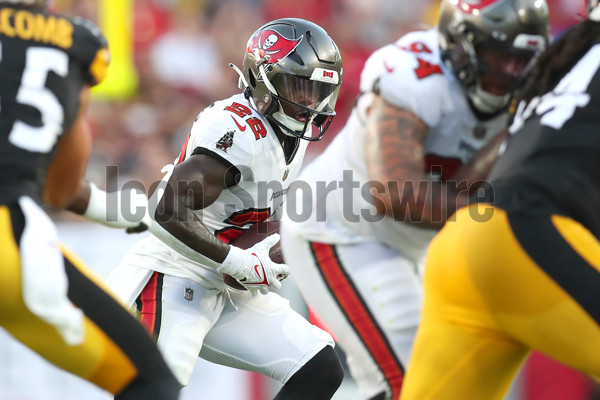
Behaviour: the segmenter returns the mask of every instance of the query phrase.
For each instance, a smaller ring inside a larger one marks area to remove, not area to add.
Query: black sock
[[[310,360],[287,381],[273,400],[329,400],[338,389],[343,379],[344,375],[343,368],[337,355],[331,346],[326,346]]]

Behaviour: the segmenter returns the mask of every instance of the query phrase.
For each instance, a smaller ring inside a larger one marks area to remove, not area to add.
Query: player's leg
[[[600,377],[600,359],[594,349],[600,349],[600,309],[597,296],[600,292],[600,243],[594,235],[578,222],[566,217],[554,215],[550,218],[528,218],[509,214],[508,221],[516,239],[523,250],[516,255],[524,258],[518,270],[520,281],[528,284],[527,290],[513,290],[513,302],[503,305],[498,318],[512,336],[562,363],[596,377]],[[502,305],[493,303],[494,307],[499,309]]]
[[[184,386],[188,384],[190,379],[206,334],[212,327],[219,317],[227,299],[223,292],[216,289],[211,289],[189,280],[154,272],[145,286],[135,301],[136,312],[142,323],[157,341],[158,346],[171,369],[179,381]]]
[[[310,243],[285,232],[282,236],[282,246],[292,272],[291,276],[297,284],[303,296],[334,334],[338,343],[348,356],[348,364],[353,377],[357,381],[361,398],[372,399],[379,395],[381,399],[397,398],[401,387],[404,374],[404,367],[407,363],[418,324],[422,294],[421,285],[415,272],[415,265],[387,247],[376,243],[367,243],[350,246],[335,246],[319,243]]]
[[[122,353],[133,366],[137,372],[134,380],[121,392],[114,397],[118,400],[132,399],[165,398],[178,398],[169,393],[179,393],[180,386],[159,351],[156,345],[140,323],[134,318],[112,294],[108,295],[108,287],[98,278],[74,255],[67,250],[63,249],[65,257],[65,269],[69,278],[69,299],[79,308],[83,310],[89,320],[99,328],[110,342],[110,346],[117,345],[116,351]],[[91,381],[101,380],[115,376],[114,356],[105,357],[101,364],[97,366]]]
[[[200,356],[208,361],[240,369],[260,372],[284,384],[276,399],[280,400],[311,399],[327,399],[331,398],[343,380],[343,372],[340,362],[332,348],[333,341],[330,335],[310,323],[290,308],[289,301],[274,293],[253,298],[248,292],[238,293],[231,293],[231,303],[227,304],[219,320],[206,336]]]
[[[508,310],[500,306],[513,303],[513,291],[526,291],[530,296],[534,296],[528,283],[523,283],[518,273],[520,261],[512,258],[517,250],[509,228],[502,216],[502,210],[495,210],[494,217],[488,222],[476,222],[471,219],[468,207],[457,212],[456,221],[447,224],[430,245],[425,268],[425,297],[421,321],[401,397],[404,400],[450,400],[466,398],[476,400],[502,399],[519,368],[529,353],[529,348],[504,332],[503,325],[498,323],[496,316]],[[490,299],[494,299],[499,308],[490,308]],[[507,289],[501,286],[507,282]]]
[[[0,207],[0,242],[2,257],[0,272],[0,323],[9,333],[46,359],[61,368],[77,375],[113,393],[121,393],[121,399],[175,399],[179,390],[178,385],[147,334],[138,322],[108,294],[86,277],[74,278],[78,270],[69,260],[64,259],[57,245],[56,233],[50,220],[32,201],[21,199],[21,206]],[[143,361],[152,361],[155,366],[142,366],[131,353],[130,343],[145,353]],[[86,302],[94,304],[91,309],[80,305],[78,292],[82,292]]]

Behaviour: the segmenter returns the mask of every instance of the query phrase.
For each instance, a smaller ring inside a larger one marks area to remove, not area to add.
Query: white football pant
[[[283,384],[308,361],[327,345],[335,345],[329,334],[313,325],[291,308],[288,300],[275,293],[253,297],[247,292],[227,290],[223,291],[204,286],[187,279],[165,275],[146,269],[123,263],[109,276],[108,283],[127,305],[131,305],[139,313],[141,321],[158,337],[158,346],[175,375],[184,386],[188,384],[198,356],[215,363],[250,371],[256,371],[275,379]]]
[[[286,262],[290,267],[291,274],[304,298],[332,332],[347,357],[347,362],[353,377],[357,382],[361,398],[367,399],[386,391],[386,399],[397,400],[418,325],[423,294],[416,264],[385,245],[375,242],[361,243],[353,245],[333,245],[310,242],[296,236],[282,225],[281,238],[282,248]]]

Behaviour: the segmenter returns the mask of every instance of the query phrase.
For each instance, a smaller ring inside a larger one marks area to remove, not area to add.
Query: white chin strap
[[[473,89],[468,90],[468,96],[475,108],[482,113],[490,114],[498,112],[504,109],[509,104],[511,97],[510,93],[502,96],[490,94],[482,89],[478,81]]]
[[[312,130],[312,117],[308,124],[306,124],[306,131],[305,128],[305,122],[301,122],[294,119],[288,116],[280,109],[280,110],[272,114],[272,117],[283,125],[299,134],[305,135],[307,132],[311,132]],[[289,136],[295,136],[290,133],[283,129],[282,128],[283,133]]]

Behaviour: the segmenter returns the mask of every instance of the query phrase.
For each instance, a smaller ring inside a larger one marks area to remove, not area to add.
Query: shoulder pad
[[[216,153],[229,161],[234,165],[250,165],[259,150],[256,137],[257,132],[266,131],[263,121],[251,114],[241,116],[237,113],[227,109],[233,105],[244,105],[229,98],[227,101],[220,101],[203,111],[195,121],[191,131],[190,146],[191,151],[198,147],[203,147]]]
[[[390,103],[413,112],[430,126],[437,124],[444,110],[451,108],[451,100],[449,84],[443,68],[437,41],[431,41],[430,32],[418,32],[407,35],[394,44],[386,46],[373,55],[374,69],[379,63],[379,69],[383,70],[376,84],[375,89],[381,97]]]

